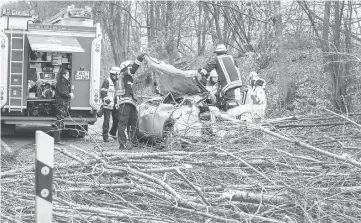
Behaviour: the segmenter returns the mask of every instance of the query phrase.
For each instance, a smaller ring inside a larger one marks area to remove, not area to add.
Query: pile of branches
[[[322,115],[284,118],[266,121],[261,124],[245,124],[237,121],[223,122],[217,126],[228,133],[222,138],[210,135],[199,138],[183,138],[175,136],[163,151],[144,149],[142,145],[130,151],[110,151],[98,144],[95,151],[91,151],[72,145],[56,148],[56,160],[67,160],[55,163],[54,171],[53,216],[54,222],[361,222],[361,216],[361,161],[361,126],[355,121],[360,114],[355,114],[347,118],[333,113],[329,113]],[[11,169],[3,166],[1,177],[2,219],[11,222],[34,222],[34,166]],[[61,155],[67,159],[60,159]]]

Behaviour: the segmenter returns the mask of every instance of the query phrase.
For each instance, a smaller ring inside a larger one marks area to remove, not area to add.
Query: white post
[[[54,154],[54,139],[50,136],[41,131],[36,131],[36,168],[35,173],[36,177],[35,186],[36,197],[35,198],[35,223],[52,223],[52,207],[53,209],[52,200],[53,178]]]

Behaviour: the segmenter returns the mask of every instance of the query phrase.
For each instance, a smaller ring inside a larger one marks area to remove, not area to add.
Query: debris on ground
[[[222,139],[211,134],[198,138],[182,138],[176,135],[160,150],[144,144],[135,145],[130,151],[121,151],[116,149],[116,140],[113,144],[106,144],[89,140],[86,145],[72,143],[61,147],[56,147],[54,172],[53,211],[54,222],[361,222],[361,188],[360,184],[361,168],[361,129],[356,120],[361,114],[350,114],[348,118],[328,113],[321,115],[291,117],[269,120],[259,124],[246,124],[235,121],[224,121],[218,124],[218,128],[227,132]],[[34,184],[35,180],[33,160],[27,162],[23,160],[11,161],[2,158],[1,187],[2,206],[1,217],[12,222],[34,222]]]

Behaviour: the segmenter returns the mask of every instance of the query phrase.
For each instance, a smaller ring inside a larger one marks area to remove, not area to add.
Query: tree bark
[[[340,6],[340,2],[336,1],[334,3],[335,17],[334,15],[333,41],[334,49],[332,53],[331,72],[333,92],[331,100],[337,109],[343,112],[347,112],[348,108],[346,107],[345,100],[347,84],[345,78],[345,65],[341,62],[341,57],[340,53],[341,49],[341,35],[342,10],[343,6]]]
[[[166,47],[168,55],[168,61],[170,62],[168,63],[173,65],[175,60],[175,55],[174,53],[176,45],[174,34],[174,28],[173,30],[174,20],[174,14],[173,10],[174,8],[174,4],[176,4],[176,2],[169,1],[165,3],[167,4],[166,18],[166,29],[167,43]]]
[[[329,1],[325,1],[324,12],[323,30],[322,33],[322,46],[323,56],[324,72],[327,72],[329,67],[328,63],[329,61],[329,28],[330,12],[331,2]]]
[[[151,45],[152,45],[155,39],[155,26],[156,28],[155,21],[155,3],[154,1],[150,1],[149,4],[149,22],[148,24],[149,28],[148,44]]]
[[[291,83],[289,75],[290,75],[287,71],[285,63],[283,48],[283,33],[282,35],[283,30],[282,23],[281,6],[281,2],[279,1],[275,1],[274,3],[275,15],[275,36],[277,57],[279,62],[279,71],[281,71],[279,81],[280,95],[279,99],[281,103],[282,106],[286,106],[290,104],[293,99],[293,95],[291,87]]]

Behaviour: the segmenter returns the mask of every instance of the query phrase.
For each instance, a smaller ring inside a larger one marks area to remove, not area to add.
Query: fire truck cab
[[[3,10],[0,19],[0,93],[1,115],[1,130],[2,135],[14,134],[16,125],[54,125],[56,120],[55,115],[55,92],[56,78],[60,69],[68,69],[70,74],[71,90],[75,97],[70,103],[69,117],[64,120],[67,129],[78,129],[84,131],[78,136],[83,137],[88,125],[96,123],[96,111],[100,106],[99,91],[100,81],[101,45],[102,36],[99,23],[93,24],[91,9],[87,7],[79,9],[71,6],[46,21],[41,22],[27,11]]]

